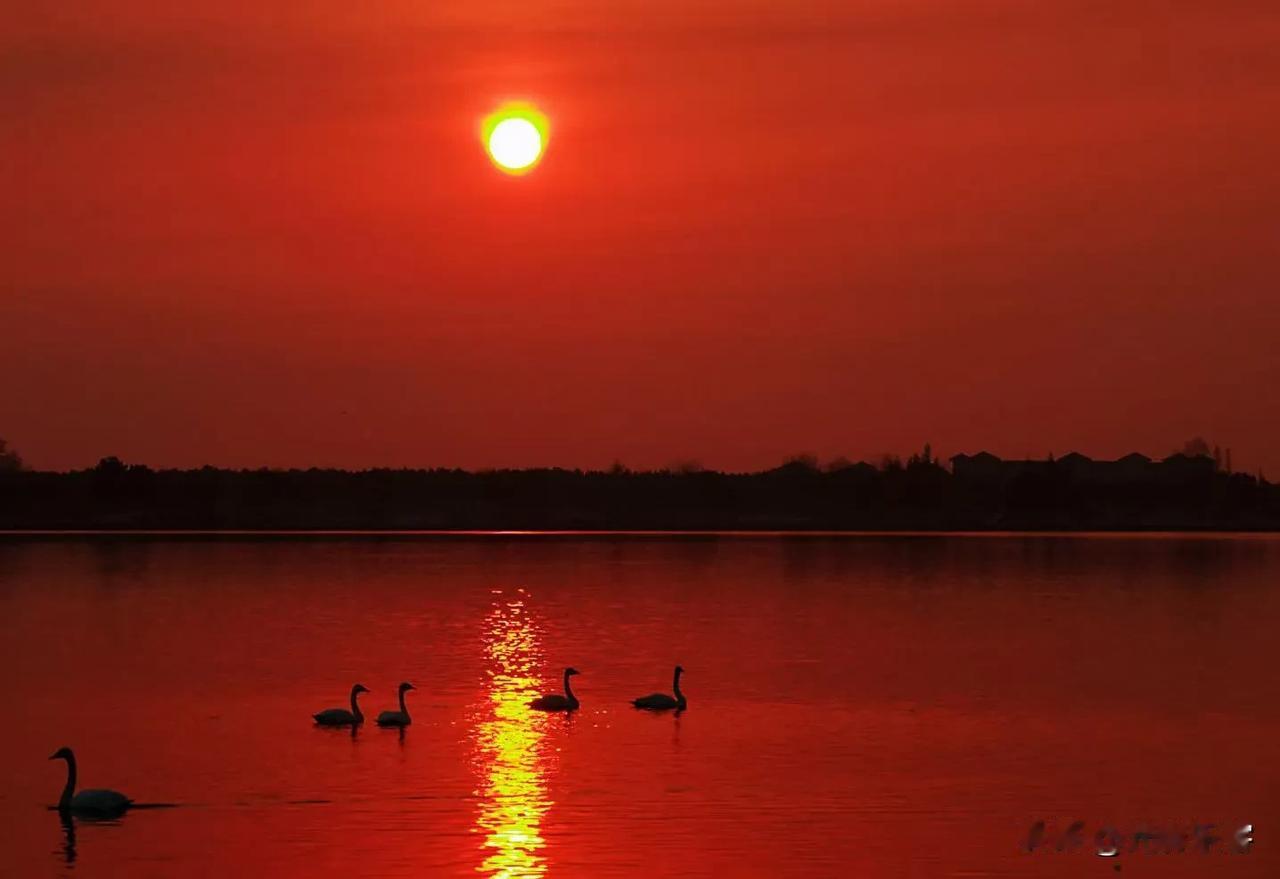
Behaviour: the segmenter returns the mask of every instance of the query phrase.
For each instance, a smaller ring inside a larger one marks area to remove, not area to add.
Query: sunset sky
[[[1274,0],[702,0],[301,1],[19,3],[0,32],[0,431],[36,468],[80,468],[110,454],[156,466],[606,466],[616,459],[641,468],[694,459],[718,468],[764,468],[796,452],[860,458],[932,445],[944,455],[987,448],[1001,455],[1167,453],[1195,434],[1233,448],[1236,465],[1280,477],[1280,9]],[[542,164],[523,178],[497,173],[480,144],[479,121],[507,98],[533,101],[550,120],[550,145]]]

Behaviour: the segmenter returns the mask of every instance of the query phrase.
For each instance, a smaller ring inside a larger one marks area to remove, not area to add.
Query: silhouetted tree
[[[0,438],[0,472],[16,472],[24,469],[24,463],[22,459],[15,449],[11,448],[5,439]]]
[[[1196,436],[1184,443],[1180,453],[1189,457],[1211,457],[1211,448],[1208,442],[1202,437]]]
[[[125,474],[129,468],[121,459],[115,456],[109,456],[101,459],[95,467],[94,472],[102,476],[116,476]]]
[[[902,471],[904,467],[900,457],[893,454],[887,453],[882,455],[879,464],[879,469],[883,472],[887,473],[891,472]]]
[[[931,443],[925,442],[922,452],[913,454],[909,456],[906,466],[908,470],[919,469],[923,468],[926,469],[938,467],[938,463],[934,458],[932,452]]]
[[[807,453],[800,453],[789,457],[784,461],[783,468],[789,470],[816,472],[820,470],[818,460],[815,455]]]

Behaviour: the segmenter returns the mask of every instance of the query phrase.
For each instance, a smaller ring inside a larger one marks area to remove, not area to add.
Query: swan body
[[[547,694],[533,700],[529,703],[531,708],[542,711],[552,712],[577,710],[580,705],[579,701],[573,693],[570,684],[570,677],[579,674],[577,670],[571,667],[565,669],[563,679],[564,694]]]
[[[106,789],[91,789],[75,792],[77,773],[77,766],[74,754],[70,748],[63,747],[50,756],[50,760],[61,759],[67,762],[67,781],[57,807],[64,816],[71,815],[106,818],[117,817],[125,813],[133,804],[133,800],[118,791]]]
[[[410,725],[412,721],[405,702],[405,695],[407,691],[416,689],[413,685],[407,682],[402,682],[399,686],[398,694],[399,698],[399,711],[383,711],[376,718],[377,725],[383,727],[404,727]]]
[[[687,706],[687,701],[680,688],[680,678],[684,670],[681,666],[676,666],[674,671],[673,682],[674,697],[664,693],[655,693],[632,700],[635,708],[646,710],[684,710]]]
[[[322,726],[354,726],[363,723],[364,717],[358,705],[357,698],[359,694],[369,692],[367,688],[358,683],[351,689],[350,702],[350,710],[339,708],[330,708],[313,715],[316,724]]]
[[[71,799],[69,810],[74,813],[96,815],[111,816],[121,814],[133,805],[133,801],[122,793],[108,789],[87,789],[77,792]]]

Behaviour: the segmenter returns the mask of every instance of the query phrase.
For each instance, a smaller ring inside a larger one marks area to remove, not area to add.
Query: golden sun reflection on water
[[[486,618],[484,642],[489,662],[489,698],[474,729],[473,764],[481,781],[476,793],[481,805],[474,832],[485,834],[483,845],[486,855],[476,872],[506,879],[544,876],[547,870],[541,826],[542,818],[552,804],[546,794],[544,778],[547,767],[542,745],[544,735],[541,720],[527,705],[537,694],[538,678],[534,675],[541,662],[539,631],[529,614],[522,589],[510,600],[499,598]]]

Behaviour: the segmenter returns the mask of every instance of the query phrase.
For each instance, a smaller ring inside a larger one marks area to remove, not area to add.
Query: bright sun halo
[[[491,159],[500,170],[510,174],[522,174],[532,170],[541,157],[545,147],[547,127],[546,118],[533,107],[526,104],[510,104],[499,109],[484,120],[483,131],[484,143]]]

